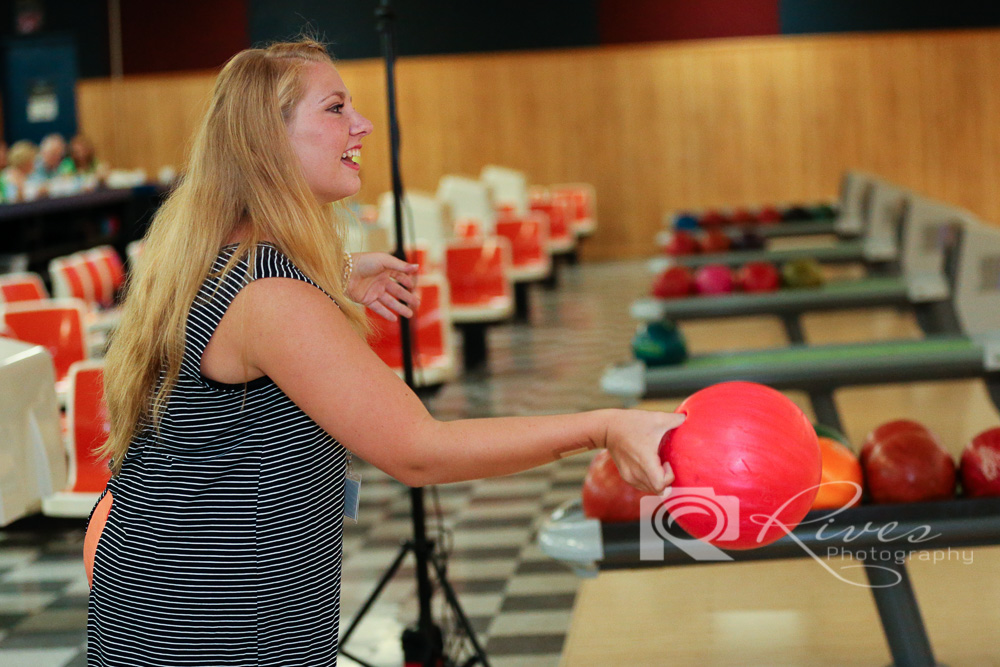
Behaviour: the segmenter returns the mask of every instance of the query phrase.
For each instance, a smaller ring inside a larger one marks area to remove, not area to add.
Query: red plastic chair
[[[571,220],[571,228],[577,237],[591,236],[596,230],[595,204],[596,194],[592,185],[581,183],[553,185],[553,196],[565,197],[571,204],[573,212]]]
[[[26,301],[35,301],[49,298],[42,278],[37,273],[29,272],[17,273],[0,275],[0,303],[12,303]]]
[[[114,305],[116,294],[124,282],[125,276],[124,267],[120,258],[113,247],[105,245],[94,248],[83,253],[83,258],[86,263],[89,271],[99,287],[95,294],[101,307],[108,308]]]
[[[72,364],[87,358],[87,344],[84,321],[86,314],[86,304],[76,299],[51,299],[53,300],[19,302],[6,305],[3,314],[5,326],[14,337],[20,340],[45,347],[52,356],[57,383],[57,390],[63,388]]]
[[[422,277],[417,289],[421,303],[411,322],[414,341],[414,364],[418,386],[427,386],[440,384],[454,377],[455,365],[455,355],[451,339],[451,324],[448,312],[448,300],[443,279],[439,276]],[[399,323],[387,321],[369,311],[367,312],[373,328],[368,341],[377,355],[391,368],[401,374],[403,365]]]
[[[571,252],[577,243],[571,227],[571,217],[570,202],[561,197],[553,197],[546,189],[536,188],[532,190],[530,206],[531,210],[547,215],[549,220],[549,247],[552,253],[558,254]]]
[[[510,243],[504,238],[492,237],[487,242],[451,243],[447,249],[446,271],[451,294],[451,306],[455,322],[495,321],[511,314],[513,306],[512,290],[508,276],[511,259]]]
[[[53,296],[58,299],[74,298],[79,299],[88,304],[94,303],[95,289],[91,275],[77,258],[71,255],[53,259],[49,265],[49,271],[53,287]]]
[[[497,235],[506,238],[511,246],[512,266],[510,272],[511,279],[515,282],[526,282],[544,279],[551,271],[551,258],[547,248],[547,229],[544,217],[536,214],[530,214],[526,216],[516,216],[511,209],[500,214],[495,227]]]
[[[107,441],[110,428],[110,422],[103,394],[103,363],[98,361],[86,361],[73,364],[69,373],[69,399],[67,409],[67,420],[69,427],[65,444],[70,458],[67,489],[43,501],[43,512],[50,516],[75,517],[87,517],[110,478],[106,459],[98,459],[95,451]]]

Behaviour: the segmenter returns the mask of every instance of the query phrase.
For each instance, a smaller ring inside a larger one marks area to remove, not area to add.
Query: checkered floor
[[[579,579],[566,568],[542,555],[533,541],[536,524],[560,503],[576,497],[590,457],[582,456],[510,477],[441,486],[426,493],[428,528],[450,551],[448,577],[495,667],[556,666],[567,629]],[[603,367],[624,357],[634,326],[627,313],[630,300],[647,289],[649,278],[643,263],[631,262],[564,267],[556,290],[533,288],[530,324],[504,324],[489,331],[489,367],[445,387],[427,405],[441,419],[558,413],[619,406],[618,400],[601,395],[597,382]],[[86,665],[87,586],[81,561],[84,524],[33,517],[0,530],[0,666],[49,667]],[[346,526],[342,600],[342,632],[398,552],[400,541],[411,534],[408,490],[373,468],[364,467],[360,520]],[[417,617],[413,560],[409,557],[344,648],[364,661],[379,665],[401,665],[400,632]],[[343,657],[341,665],[355,664]]]

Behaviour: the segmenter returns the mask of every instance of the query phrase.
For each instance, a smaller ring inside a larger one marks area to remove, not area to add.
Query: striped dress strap
[[[185,358],[182,368],[196,375],[200,375],[201,358],[211,338],[232,302],[242,289],[255,280],[267,278],[289,278],[299,280],[319,288],[317,284],[300,271],[289,258],[269,243],[260,243],[254,248],[252,270],[248,256],[241,257],[228,272],[222,273],[237,247],[227,245],[220,253],[213,266],[210,274],[203,283],[194,301],[187,320]]]

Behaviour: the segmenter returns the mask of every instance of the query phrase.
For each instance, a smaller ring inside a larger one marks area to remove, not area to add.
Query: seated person
[[[26,189],[31,191],[31,184],[34,180],[33,171],[38,150],[32,142],[27,140],[21,140],[13,144],[8,151],[7,158],[8,166],[0,174],[0,188],[3,192],[4,200],[10,202],[20,201],[26,198]]]
[[[59,166],[58,171],[59,175],[84,176],[97,176],[100,180],[106,173],[106,167],[97,160],[95,150],[89,139],[82,134],[78,134],[70,141],[68,154]]]
[[[41,142],[35,162],[34,176],[41,180],[47,180],[58,175],[59,168],[66,154],[66,142],[60,134],[54,133],[45,137]]]

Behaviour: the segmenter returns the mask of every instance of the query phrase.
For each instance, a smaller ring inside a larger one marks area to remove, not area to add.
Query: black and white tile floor
[[[495,667],[553,667],[557,665],[580,579],[539,552],[534,540],[537,523],[560,503],[577,496],[590,457],[580,456],[515,476],[442,486],[427,492],[428,530],[450,548],[448,576]],[[533,290],[531,324],[507,324],[489,331],[489,368],[448,385],[427,404],[440,419],[562,413],[620,405],[617,400],[602,395],[597,384],[603,367],[624,357],[634,326],[627,313],[630,300],[647,289],[649,278],[642,263],[632,262],[575,266],[564,269],[557,290]],[[33,517],[0,530],[0,667],[73,667],[86,664],[86,620],[88,591],[81,560],[84,524]],[[365,466],[360,521],[346,525],[342,597],[342,633],[411,532],[408,490],[375,469]],[[417,617],[413,561],[409,557],[344,648],[365,661],[379,665],[401,665],[400,632]],[[349,667],[354,662],[342,657],[340,664]]]

